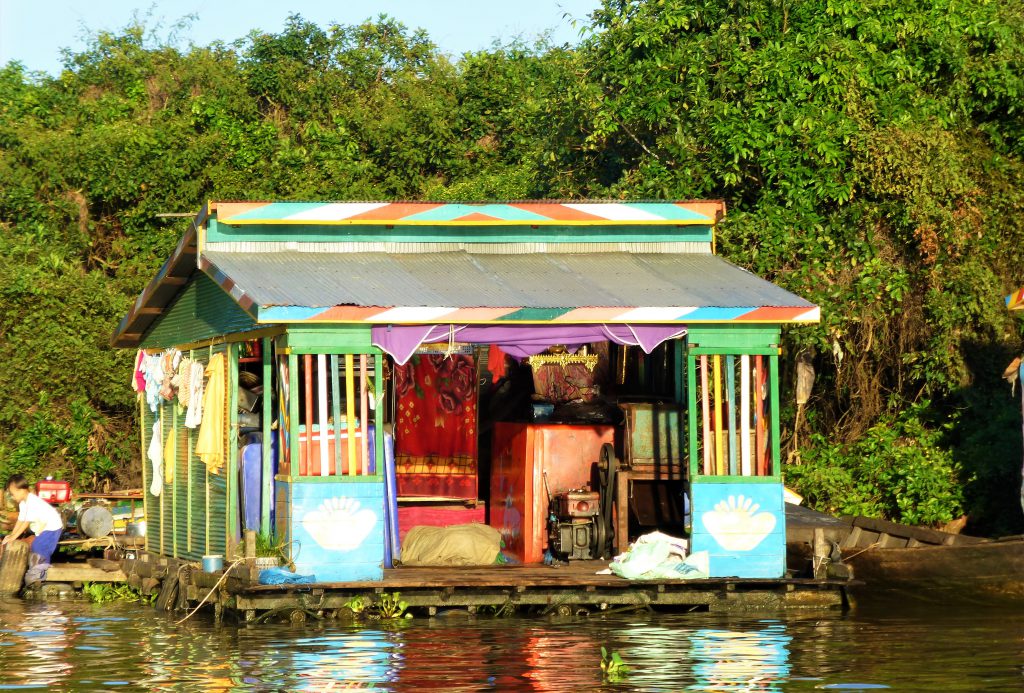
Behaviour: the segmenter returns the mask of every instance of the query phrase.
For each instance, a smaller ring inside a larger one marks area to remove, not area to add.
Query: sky
[[[601,4],[599,0],[297,0],[288,3],[277,0],[35,0],[0,0],[0,66],[13,60],[23,63],[28,70],[58,75],[62,67],[61,49],[82,50],[87,36],[101,30],[118,31],[139,16],[150,29],[158,24],[164,28],[158,33],[165,37],[175,23],[191,14],[196,16],[185,36],[184,44],[204,45],[216,40],[231,42],[256,29],[274,33],[282,30],[287,15],[296,13],[324,27],[332,23],[353,24],[385,12],[413,29],[424,28],[442,51],[455,55],[489,47],[495,39],[532,38],[550,30],[553,43],[576,43],[580,30],[572,26],[571,17],[586,23],[587,15]]]

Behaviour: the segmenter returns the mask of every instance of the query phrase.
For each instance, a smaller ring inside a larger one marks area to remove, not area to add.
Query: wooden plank
[[[883,533],[908,539],[915,539],[923,544],[938,545],[947,545],[953,541],[964,544],[970,544],[987,543],[988,539],[963,535],[956,535],[928,528],[905,525],[880,519],[858,516],[851,519],[853,526],[869,531]]]
[[[77,582],[127,582],[127,577],[121,569],[110,571],[83,563],[60,563],[51,565],[47,572],[46,581],[70,583]]]

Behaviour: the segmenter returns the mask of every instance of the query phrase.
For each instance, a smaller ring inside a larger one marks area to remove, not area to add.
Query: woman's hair
[[[22,490],[27,490],[30,486],[25,477],[21,474],[12,474],[7,480],[5,488],[8,489],[14,488]]]

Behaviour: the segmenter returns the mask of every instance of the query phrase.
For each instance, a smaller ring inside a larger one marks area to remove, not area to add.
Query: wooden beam
[[[83,582],[127,582],[127,577],[122,570],[109,571],[98,567],[92,567],[87,564],[75,563],[62,563],[51,565],[47,572],[46,582],[60,582],[64,583]]]

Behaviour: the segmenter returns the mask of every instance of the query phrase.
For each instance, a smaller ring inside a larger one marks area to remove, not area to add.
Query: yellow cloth
[[[202,404],[203,416],[198,435],[195,452],[205,464],[210,473],[217,473],[224,464],[224,454],[226,447],[226,380],[227,373],[224,355],[220,353],[213,356],[206,367],[207,382],[203,393]]]
[[[176,433],[175,429],[172,425],[169,430],[169,434],[165,437],[163,455],[163,468],[164,483],[169,484],[173,483],[174,469],[176,461]]]

